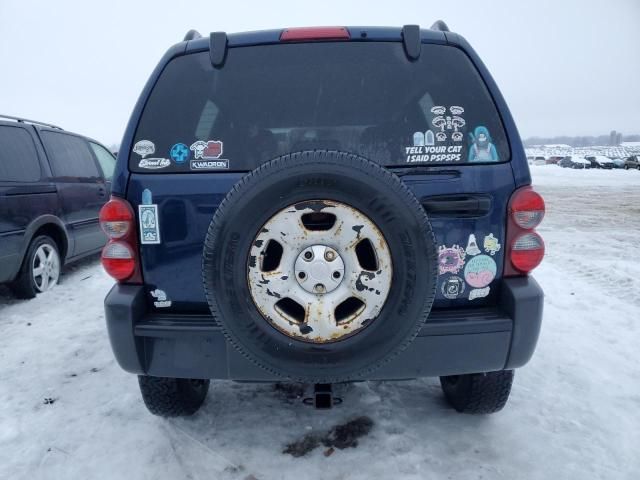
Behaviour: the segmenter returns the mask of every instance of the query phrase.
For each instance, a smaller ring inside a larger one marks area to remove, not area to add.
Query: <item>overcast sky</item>
[[[501,88],[523,136],[584,135],[608,134],[613,128],[625,134],[640,133],[640,0],[568,1],[523,0],[519,1],[389,1],[385,2],[336,0],[302,1],[124,1],[46,1],[0,0],[0,113],[46,121],[95,138],[107,144],[119,143],[133,106],[149,74],[166,49],[193,27],[204,34],[221,29],[228,32],[310,25],[400,25],[416,23],[428,28],[436,19],[444,19],[452,30],[464,35],[481,56]]]

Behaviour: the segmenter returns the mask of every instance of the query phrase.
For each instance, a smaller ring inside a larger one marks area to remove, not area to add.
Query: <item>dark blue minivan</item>
[[[447,400],[460,412],[489,413],[501,410],[508,398],[515,368],[524,365],[533,355],[541,325],[543,292],[529,273],[542,261],[545,245],[535,229],[544,216],[544,201],[534,190],[520,137],[504,100],[485,66],[464,39],[438,21],[432,28],[329,27],[297,28],[233,34],[216,32],[204,39],[194,31],[167,52],[150,78],[134,110],[119,152],[110,202],[101,210],[101,225],[110,239],[102,253],[103,266],[118,281],[105,300],[108,334],[119,365],[138,376],[143,398],[151,413],[166,416],[193,414],[204,401],[211,379],[261,382],[287,380],[315,385],[315,406],[331,406],[331,383],[439,376]]]
[[[30,298],[57,285],[63,264],[98,253],[107,240],[99,225],[98,219],[99,211],[109,198],[112,177],[116,159],[105,147],[96,141],[64,130],[56,126],[15,117],[0,115],[0,283],[7,283],[18,298]]]

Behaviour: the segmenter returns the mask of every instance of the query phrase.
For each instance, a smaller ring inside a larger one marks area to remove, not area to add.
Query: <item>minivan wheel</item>
[[[440,377],[440,383],[448,403],[461,413],[480,414],[488,414],[500,411],[506,404],[509,397],[514,376],[514,370],[501,371]]]
[[[16,280],[12,283],[11,287],[16,297],[26,299],[35,297],[39,293],[46,291],[54,287],[58,283],[61,270],[61,261],[57,244],[52,238],[46,235],[42,235],[37,237],[31,242]]]
[[[143,400],[147,408],[152,414],[164,417],[190,416],[200,409],[207,395],[210,384],[210,380],[192,379],[183,379],[162,377],[138,376],[139,385]]]

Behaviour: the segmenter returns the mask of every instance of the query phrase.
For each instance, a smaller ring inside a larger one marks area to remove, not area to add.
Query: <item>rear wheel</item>
[[[11,287],[14,293],[17,297],[26,299],[35,297],[39,293],[46,291],[54,287],[58,283],[61,270],[61,260],[56,242],[50,237],[45,235],[41,235],[32,240],[16,280],[12,283]]]
[[[138,376],[139,385],[143,400],[147,408],[152,414],[164,417],[172,417],[193,415],[202,405],[206,397],[210,384],[210,380],[190,379],[181,379],[162,377]]]
[[[498,412],[505,406],[510,394],[514,373],[512,369],[503,371],[440,377],[441,386],[447,400],[458,412],[474,414],[488,414]]]

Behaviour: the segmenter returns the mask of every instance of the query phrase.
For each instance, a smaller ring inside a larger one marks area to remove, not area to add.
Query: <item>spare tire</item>
[[[427,215],[415,197],[396,175],[377,164],[356,155],[332,151],[306,151],[283,156],[264,164],[241,179],[222,201],[209,226],[203,252],[203,281],[209,307],[231,344],[255,364],[279,376],[303,382],[324,383],[362,379],[406,348],[415,337],[428,317],[435,294],[437,275],[435,243]]]

